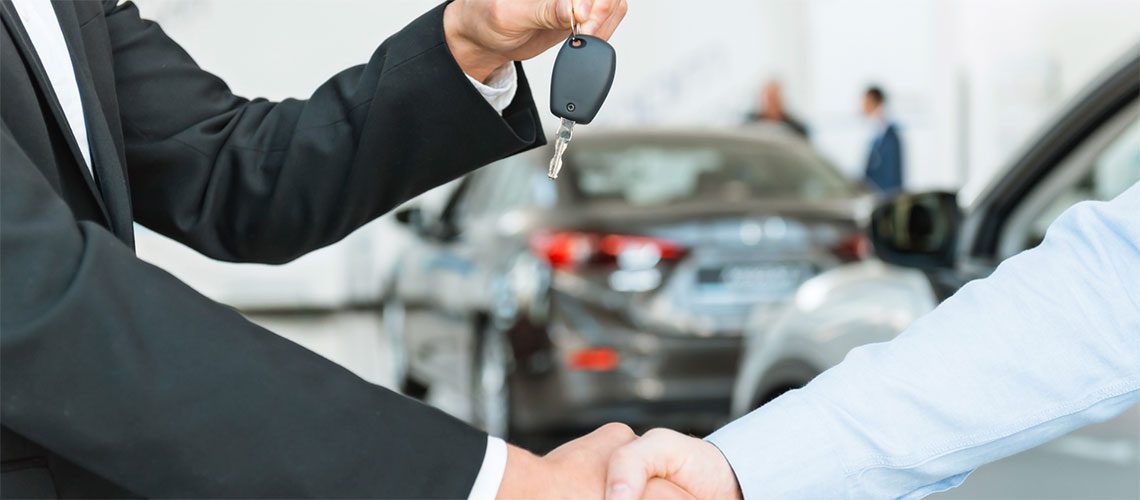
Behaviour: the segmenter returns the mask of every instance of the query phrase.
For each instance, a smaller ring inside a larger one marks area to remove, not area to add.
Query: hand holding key
[[[567,38],[574,23],[580,24],[580,34],[591,35],[604,40],[609,38],[624,17],[628,7],[627,0],[456,0],[445,8],[444,29],[448,46],[463,71],[478,80],[484,80],[496,69],[509,62],[530,59]]]
[[[573,129],[576,123],[589,124],[599,111],[610,90],[616,71],[616,55],[613,47],[599,38],[580,34],[574,31],[562,46],[555,62],[551,83],[550,111],[562,120],[555,139],[554,154],[549,166],[548,175],[551,179],[556,179],[562,167],[562,158],[573,135]]]

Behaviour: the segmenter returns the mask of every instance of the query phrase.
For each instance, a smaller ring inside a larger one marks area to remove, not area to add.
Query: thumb
[[[663,454],[669,451],[661,447],[659,442],[642,437],[616,450],[611,456],[607,471],[606,489],[605,500],[636,500],[641,498],[647,483],[652,477],[664,477],[666,458]]]
[[[536,24],[542,28],[554,30],[568,30],[572,28],[572,20],[582,24],[588,19],[594,0],[543,0],[538,10],[538,18]]]

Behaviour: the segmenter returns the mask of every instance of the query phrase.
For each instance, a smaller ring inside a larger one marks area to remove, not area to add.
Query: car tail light
[[[604,234],[570,231],[556,231],[537,235],[531,238],[531,247],[535,254],[543,258],[555,269],[566,269],[588,264],[601,265],[614,265],[640,267],[651,267],[659,262],[680,259],[685,253],[685,248],[673,242],[653,237],[613,234]]]
[[[556,232],[547,234],[541,234],[532,238],[531,243],[532,250],[539,256],[544,258],[553,268],[559,269],[573,267],[589,260],[595,251],[595,243],[590,235],[572,232]]]
[[[846,262],[858,261],[870,257],[871,253],[871,244],[867,235],[859,231],[844,238],[832,248],[833,253],[842,260]]]
[[[611,371],[617,368],[620,361],[620,355],[616,350],[610,347],[594,347],[577,350],[571,353],[567,360],[567,365],[571,370],[580,371]]]

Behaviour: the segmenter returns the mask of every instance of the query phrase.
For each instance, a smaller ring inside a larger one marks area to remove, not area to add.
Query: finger
[[[666,472],[664,455],[670,451],[662,446],[661,438],[648,435],[616,450],[611,457],[607,472],[606,486],[606,500],[636,500],[641,497],[650,478],[664,476]]]
[[[653,478],[671,479],[671,474],[676,464],[683,463],[691,449],[687,444],[692,438],[668,429],[657,428],[649,431],[643,436],[615,451],[611,458],[607,473],[606,487],[606,500],[635,500],[642,495],[648,481]],[[678,484],[688,492],[693,492],[685,484]]]
[[[627,424],[619,423],[609,423],[600,427],[588,435],[586,441],[591,449],[608,458],[615,450],[632,442],[638,437]]]
[[[575,21],[581,24],[585,24],[589,19],[592,13],[594,4],[596,0],[573,0],[573,13]]]
[[[628,4],[627,0],[620,0],[620,2],[608,19],[605,20],[593,35],[606,40],[610,38],[616,30],[618,26],[625,16],[628,10]]]
[[[571,29],[572,25],[571,20],[577,17],[580,23],[587,16],[593,0],[543,0],[536,10],[536,18],[534,24],[536,28],[562,31]],[[581,12],[584,8],[585,13]]]
[[[584,19],[580,19],[581,25],[580,27],[583,34],[593,35],[597,33],[602,24],[614,13],[620,4],[620,0],[594,0],[587,15]]]
[[[586,435],[564,444],[551,451],[548,456],[557,455],[566,450],[574,449],[596,454],[604,459],[608,458],[615,449],[628,444],[635,440],[637,436],[628,425],[617,423],[608,423]]]
[[[693,500],[695,497],[677,485],[661,478],[652,478],[648,482],[641,498],[643,500]]]

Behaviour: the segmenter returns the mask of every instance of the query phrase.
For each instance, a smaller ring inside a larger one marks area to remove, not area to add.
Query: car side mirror
[[[449,242],[454,240],[458,237],[459,231],[454,225],[444,220],[431,220],[419,206],[412,206],[395,211],[395,217],[397,221],[406,226],[422,237],[443,242]]]
[[[395,217],[398,222],[413,229],[421,229],[424,225],[424,217],[423,210],[417,206],[409,206],[401,209],[395,212]]]
[[[870,238],[878,258],[886,262],[898,265],[925,269],[953,267],[957,242],[962,216],[954,193],[946,192],[901,193],[875,209],[871,217]]]

